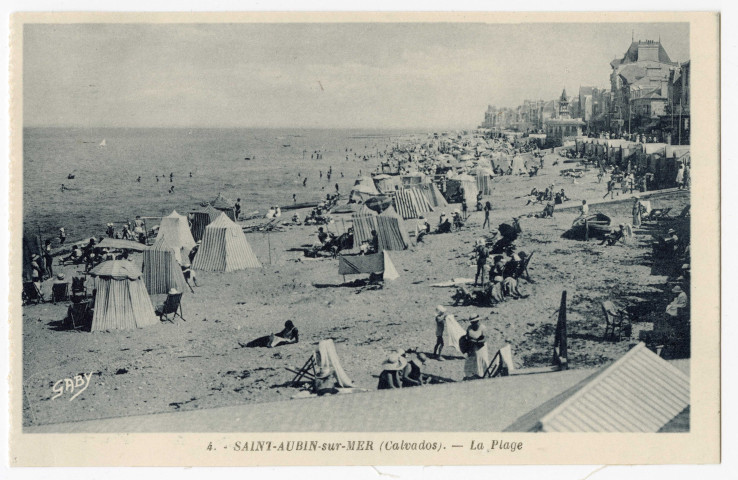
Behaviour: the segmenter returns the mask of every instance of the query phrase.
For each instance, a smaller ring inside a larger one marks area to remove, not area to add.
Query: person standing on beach
[[[470,347],[464,368],[464,380],[471,380],[481,378],[483,379],[489,365],[488,351],[486,345],[486,328],[480,324],[479,318],[473,318],[467,330],[466,337]]]
[[[452,314],[447,316],[445,307],[441,305],[437,305],[436,310],[435,322],[436,324],[436,335],[437,339],[436,343],[434,347],[433,354],[437,360],[442,361],[444,360],[441,354],[442,350],[444,346],[444,331],[447,317],[453,318]]]
[[[491,204],[488,200],[483,208],[484,214],[484,221],[482,227],[484,229],[485,225],[489,231],[490,225],[490,219],[489,217],[491,209]]]
[[[170,181],[171,184],[173,181],[173,172],[170,172],[170,177],[169,175]]]
[[[335,185],[335,189],[337,194],[339,193],[339,185],[337,182]]]
[[[235,212],[235,219],[238,220],[240,215],[241,209],[241,199],[239,198],[237,198],[237,200],[234,206]]]
[[[43,251],[44,256],[46,271],[48,274],[49,278],[53,277],[53,258],[52,253],[51,240],[47,239],[45,242],[44,253]]]
[[[60,245],[62,245],[65,243],[67,235],[66,237],[66,235],[64,227],[60,227],[59,231],[59,235]]]
[[[303,187],[305,187],[306,186],[307,178],[306,176],[303,181]]]
[[[296,203],[296,195],[294,192],[292,195],[293,199],[293,203]]]
[[[474,285],[475,287],[477,285],[477,281],[481,278],[481,285],[484,286],[485,280],[485,268],[487,259],[489,255],[489,252],[485,244],[484,239],[478,239],[475,247],[475,251],[477,268],[475,276]]]

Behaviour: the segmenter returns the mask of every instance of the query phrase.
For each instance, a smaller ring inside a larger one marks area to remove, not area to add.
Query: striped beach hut
[[[377,231],[380,250],[402,250],[407,249],[410,243],[409,236],[406,230],[403,219],[397,213],[394,208],[390,206],[383,212],[376,217],[377,225]]]
[[[187,285],[181,269],[181,254],[179,249],[174,245],[167,241],[166,237],[161,237],[148,249],[143,252],[143,278],[149,294],[167,294],[172,287],[181,292],[186,291]]]
[[[407,188],[403,189],[399,189],[395,194],[394,199],[394,206],[397,212],[405,219],[417,218],[422,214],[428,212],[433,211],[433,208],[423,193],[418,188]]]
[[[215,271],[221,271],[225,272],[249,268],[260,268],[261,264],[253,252],[241,228],[236,224],[225,214],[221,213],[218,218],[206,227],[202,242],[192,265],[192,270]]]
[[[191,224],[190,229],[194,240],[198,241],[202,239],[206,226],[213,222],[221,213],[221,211],[216,209],[212,205],[208,204],[199,210],[195,210],[190,213]]]
[[[414,187],[423,193],[425,197],[428,201],[431,206],[435,208],[446,208],[448,205],[448,203],[441,192],[438,188],[435,183],[426,183]]]
[[[352,215],[354,234],[354,245],[357,246],[362,244],[362,243],[371,239],[371,230],[377,230],[377,214],[369,209],[364,209],[361,211]]]
[[[179,214],[175,210],[169,215],[162,218],[156,240],[166,237],[168,242],[179,250],[182,249],[185,255],[189,253],[196,243],[190,231],[187,217]]]
[[[91,325],[91,331],[127,330],[151,326],[159,323],[140,271],[133,262],[126,260],[113,260],[102,263],[90,271],[96,292],[94,304],[94,312]]]

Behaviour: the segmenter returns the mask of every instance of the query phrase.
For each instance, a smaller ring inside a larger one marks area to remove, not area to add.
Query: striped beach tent
[[[147,327],[159,323],[155,313],[141,273],[134,263],[128,260],[114,260],[103,262],[89,272],[94,279],[94,287],[96,291],[91,331],[124,330]]]
[[[236,222],[235,213],[235,202],[219,193],[217,196],[210,204],[213,208],[225,213],[232,221]]]
[[[414,187],[422,192],[429,203],[432,207],[437,208],[446,208],[448,205],[448,203],[441,192],[438,188],[435,183],[426,183]]]
[[[433,208],[421,191],[415,188],[406,188],[404,189],[400,189],[395,193],[394,200],[394,206],[397,212],[401,215],[403,219],[417,218],[422,214],[428,212],[433,211]]]
[[[143,278],[149,294],[163,294],[168,293],[171,288],[175,288],[177,291],[182,292],[186,291],[187,285],[181,269],[181,254],[179,249],[174,245],[168,242],[166,237],[161,237],[148,249],[143,252]]]
[[[478,191],[482,193],[483,195],[488,196],[492,194],[492,179],[494,175],[493,171],[489,168],[485,166],[478,166],[474,171],[476,179],[477,187]]]
[[[179,214],[175,210],[169,215],[162,218],[156,240],[166,237],[168,242],[172,245],[188,254],[196,243],[190,231],[187,217]]]
[[[354,234],[354,245],[357,246],[366,241],[370,241],[371,237],[371,230],[377,230],[377,214],[367,208],[366,210],[352,215]]]
[[[192,265],[192,270],[217,271],[222,271],[226,272],[248,268],[260,268],[261,264],[253,252],[241,228],[231,220],[222,212],[218,218],[206,227],[202,242]]]
[[[199,210],[195,210],[190,213],[191,223],[190,229],[194,240],[197,241],[202,239],[206,226],[213,222],[222,212],[209,204]]]
[[[407,249],[410,243],[409,236],[406,230],[403,219],[397,213],[394,208],[390,207],[376,217],[377,225],[377,231],[380,250],[402,250]]]

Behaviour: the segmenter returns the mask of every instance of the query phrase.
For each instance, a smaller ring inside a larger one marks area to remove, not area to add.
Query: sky
[[[482,122],[487,104],[511,108],[526,99],[555,99],[564,87],[571,96],[582,86],[609,87],[610,61],[623,56],[632,40],[660,40],[673,62],[689,60],[689,25],[685,23],[611,24],[503,24],[459,23],[305,24],[38,24],[25,26],[23,52],[24,126],[100,127],[397,128],[407,129],[474,128]]]

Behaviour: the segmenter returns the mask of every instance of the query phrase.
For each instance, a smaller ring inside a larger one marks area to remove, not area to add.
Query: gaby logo
[[[88,374],[86,372],[82,375],[77,375],[72,378],[66,378],[59,380],[53,385],[52,390],[56,394],[50,399],[53,400],[67,393],[73,393],[69,401],[73,400],[88,388],[93,371]]]

